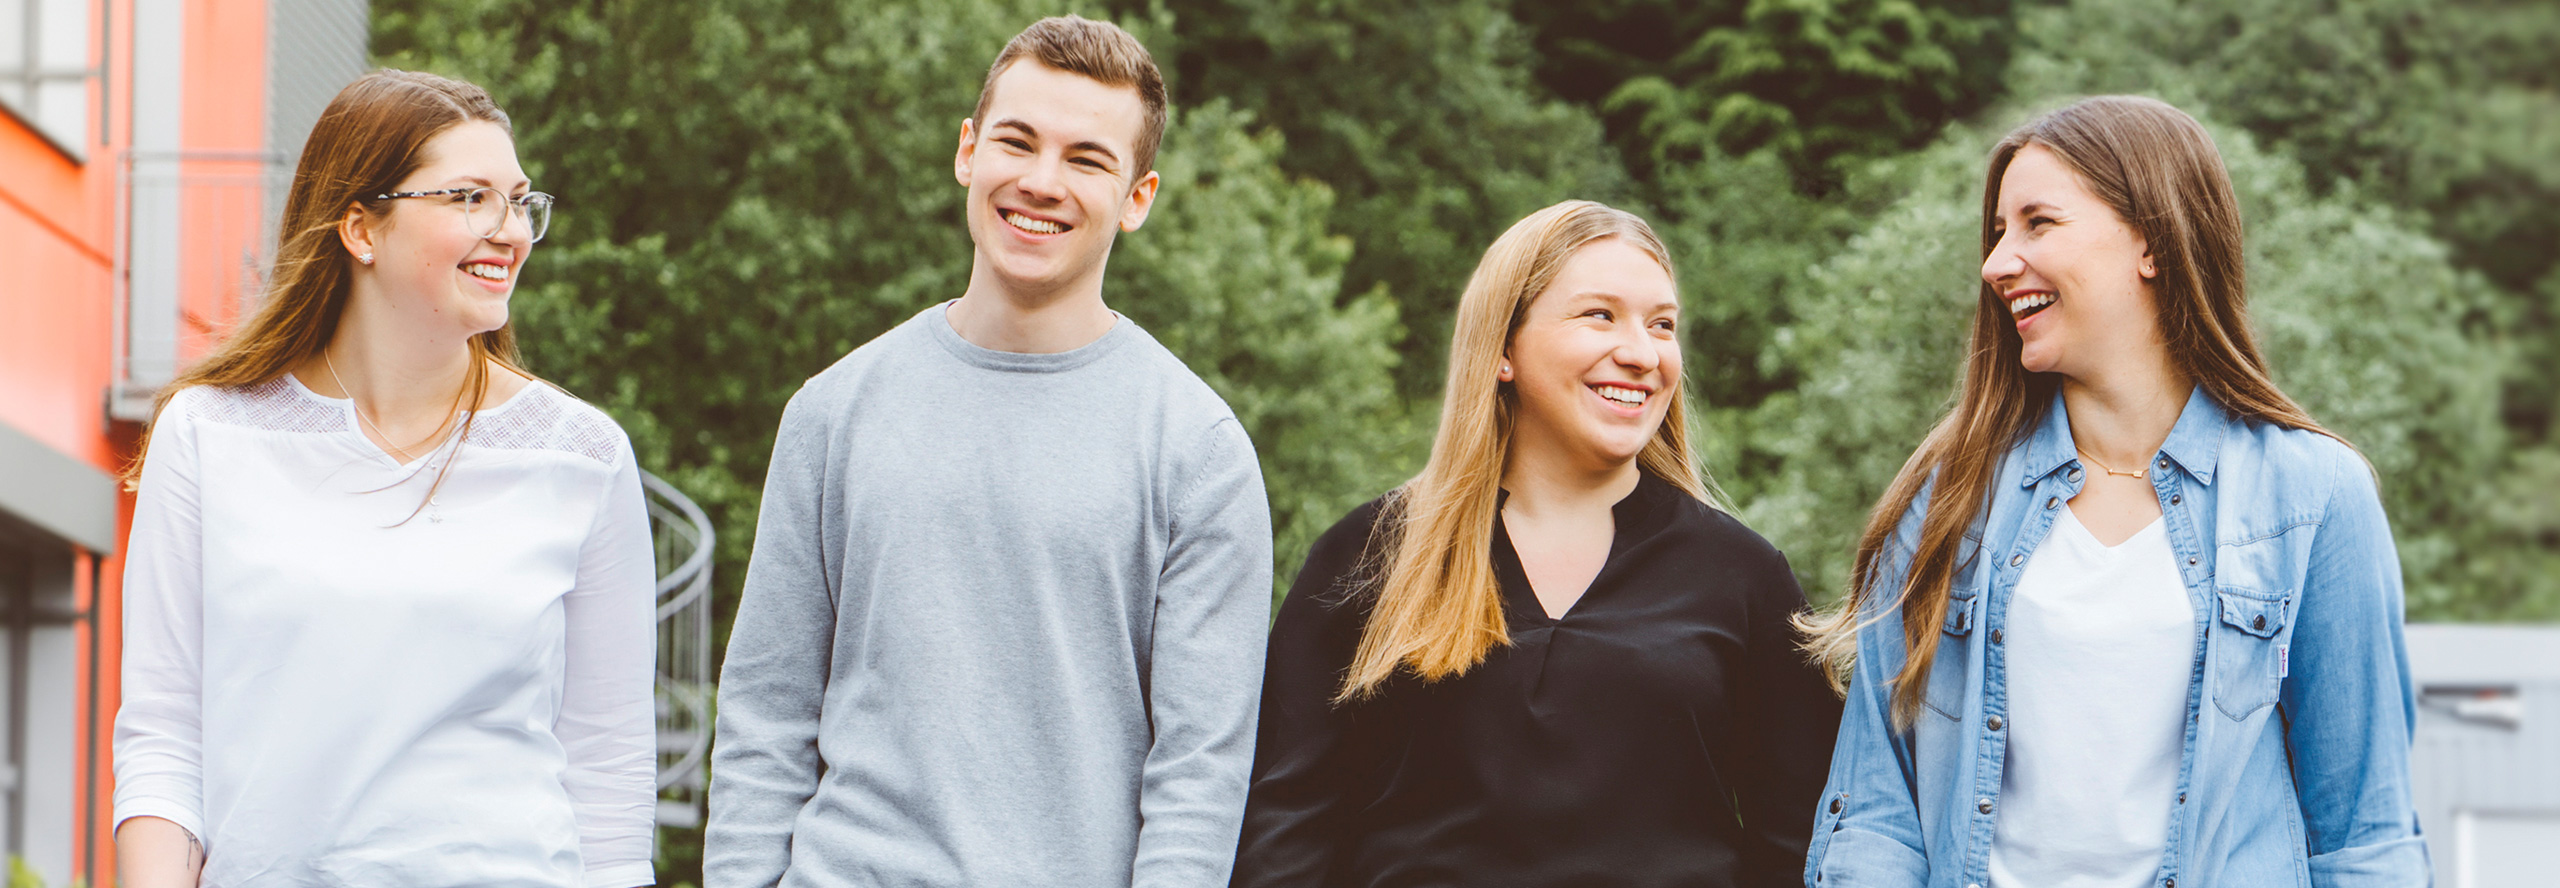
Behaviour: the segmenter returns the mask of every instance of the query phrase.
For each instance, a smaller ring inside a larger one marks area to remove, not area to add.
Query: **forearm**
[[[151,816],[138,816],[126,820],[115,830],[116,868],[120,883],[126,888],[193,888],[199,883],[205,858],[201,844],[194,835],[170,820]]]

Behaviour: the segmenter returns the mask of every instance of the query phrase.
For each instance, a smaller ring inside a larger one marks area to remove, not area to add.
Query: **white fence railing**
[[[657,681],[658,821],[664,827],[693,828],[702,822],[711,731],[714,677],[711,673],[713,528],[704,512],[680,491],[656,476],[643,473],[657,559],[658,677]]]

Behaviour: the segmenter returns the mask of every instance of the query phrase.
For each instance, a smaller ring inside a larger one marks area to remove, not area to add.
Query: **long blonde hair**
[[[388,213],[392,202],[377,199],[424,164],[423,148],[432,138],[465,121],[488,121],[512,132],[510,120],[485,91],[473,84],[425,73],[385,69],[372,72],[344,87],[322,112],[305,144],[284,208],[275,265],[263,297],[245,324],[159,392],[153,411],[155,418],[177,392],[193,386],[240,387],[271,382],[322,351],[333,338],[350,292],[354,259],[344,250],[337,231],[350,206],[360,206],[369,214]],[[512,326],[470,336],[467,344],[473,357],[465,381],[462,409],[467,410],[458,436],[468,439],[471,422],[486,396],[492,362],[531,379],[523,369]],[[129,490],[137,483],[151,433],[146,429],[124,479]]]
[[[1490,552],[1501,479],[1511,444],[1517,396],[1509,384],[1497,381],[1497,369],[1531,302],[1549,286],[1571,255],[1592,242],[1613,237],[1640,249],[1671,272],[1667,250],[1641,217],[1593,202],[1574,200],[1552,205],[1517,222],[1492,245],[1473,274],[1458,306],[1442,415],[1428,463],[1419,474],[1392,493],[1377,519],[1373,548],[1379,555],[1376,601],[1336,702],[1366,698],[1403,669],[1431,681],[1463,674],[1509,638]],[[1675,376],[1667,390],[1669,412],[1637,458],[1641,469],[1704,501],[1712,501],[1711,488],[1690,451],[1682,381]]]
[[[2160,327],[2171,362],[2225,408],[2240,418],[2333,436],[2273,383],[2247,320],[2241,217],[2229,177],[2209,134],[2188,114],[2157,100],[2131,96],[2099,96],[2047,113],[2010,132],[1991,152],[1983,193],[1980,242],[1985,259],[1996,248],[1999,193],[2005,171],[2019,150],[2032,143],[2049,149],[2145,241],[2161,273],[2152,285]],[[2026,371],[2021,363],[2022,341],[2000,292],[1982,283],[1966,362],[1953,409],[1932,429],[1871,511],[1860,539],[1849,593],[1835,611],[1797,621],[1811,639],[1806,648],[1825,664],[1838,691],[1854,664],[1858,630],[1878,617],[1883,603],[1898,598],[1907,659],[1891,681],[1891,714],[1896,727],[1908,729],[1917,717],[1938,644],[1964,536],[1988,505],[1999,460],[2042,421],[2062,380],[2058,374]],[[1925,484],[1932,492],[1919,528],[1918,544],[1899,589],[1879,588],[1884,558],[1895,531]]]

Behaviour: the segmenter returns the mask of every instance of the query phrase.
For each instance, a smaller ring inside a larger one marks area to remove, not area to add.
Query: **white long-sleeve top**
[[[116,823],[144,814],[170,819],[203,840],[203,886],[631,886],[652,883],[654,558],[635,460],[623,432],[603,413],[540,383],[475,416],[468,438],[403,467],[362,436],[349,401],[320,397],[289,376],[243,388],[194,387],[175,394],[156,422],[140,482],[124,582],[123,704],[114,735]]]

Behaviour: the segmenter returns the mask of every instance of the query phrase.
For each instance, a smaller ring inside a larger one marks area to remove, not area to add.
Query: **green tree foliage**
[[[1170,0],[1177,31],[1168,54],[1178,99],[1228,98],[1286,134],[1283,170],[1329,184],[1338,197],[1328,224],[1356,244],[1344,274],[1344,293],[1365,294],[1382,287],[1399,306],[1409,331],[1397,349],[1408,357],[1398,379],[1418,405],[1436,402],[1455,303],[1482,252],[1511,223],[1537,209],[1569,197],[1625,202],[1630,188],[1590,111],[1548,96],[1531,80],[1528,41],[1499,0]]]
[[[2456,569],[2478,527],[2468,517],[2482,505],[2476,477],[2497,457],[2496,384],[2502,369],[2499,352],[2461,322],[2483,300],[2481,276],[2455,267],[2442,247],[2401,214],[2346,193],[2318,195],[2292,160],[2260,150],[2243,131],[2213,127],[2243,205],[2254,324],[2280,386],[2363,451],[2380,475],[2407,572],[2413,616],[2452,617],[2467,613],[2470,588]],[[1900,191],[1863,232],[1813,272],[1798,321],[1778,332],[1771,359],[1794,366],[1803,386],[1770,399],[1751,419],[1746,449],[1766,450],[1782,466],[1745,516],[1793,555],[1810,591],[1832,597],[1845,589],[1850,554],[1867,510],[1950,399],[1978,293],[1980,184],[1991,131],[1964,128],[1927,151],[1867,170],[1868,187]]]
[[[1833,159],[1884,155],[1918,146],[1951,121],[1996,99],[2011,44],[2012,0],[1919,3],[1897,0],[1623,0],[1572,4],[1520,0],[1514,7],[1536,34],[1540,79],[1565,97],[1604,110],[1611,134],[1639,175],[1649,179],[1657,170],[1694,163],[1714,152],[1742,156],[1764,147],[1775,148],[1805,184],[1823,187],[1834,181]]]

